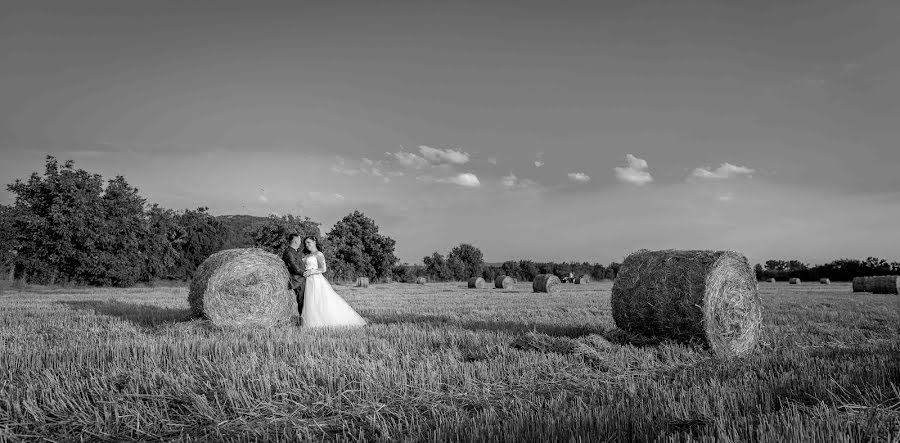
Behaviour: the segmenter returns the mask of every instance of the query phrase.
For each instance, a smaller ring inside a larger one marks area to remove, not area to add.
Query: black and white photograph
[[[0,442],[900,442],[900,0],[608,0],[576,1],[38,0],[0,0]]]

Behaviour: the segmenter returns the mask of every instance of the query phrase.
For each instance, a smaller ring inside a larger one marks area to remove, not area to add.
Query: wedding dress
[[[301,326],[306,327],[329,326],[358,326],[365,325],[366,321],[339,295],[335,292],[323,274],[314,274],[306,277],[303,307],[301,318]],[[305,270],[313,270],[320,269],[325,272],[324,256],[318,253],[304,257]],[[321,259],[321,269],[318,263]]]

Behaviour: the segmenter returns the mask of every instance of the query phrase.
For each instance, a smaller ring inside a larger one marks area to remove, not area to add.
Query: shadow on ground
[[[144,304],[132,304],[111,300],[108,301],[74,301],[58,302],[78,310],[93,310],[96,314],[117,317],[128,321],[138,326],[151,327],[174,322],[183,322],[192,320],[190,309],[165,308]]]

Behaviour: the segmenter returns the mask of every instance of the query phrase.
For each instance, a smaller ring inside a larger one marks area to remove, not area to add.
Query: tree
[[[0,205],[0,278],[7,278],[13,281],[15,272],[15,261],[19,247],[16,238],[16,233],[13,225],[15,218],[12,207],[4,205]]]
[[[484,262],[482,252],[477,248],[469,244],[463,243],[452,249],[448,255],[448,263],[451,269],[454,273],[454,277],[461,280],[467,280],[473,277],[481,277],[483,272]]]
[[[760,264],[756,264],[754,268],[756,278],[757,282],[763,280],[763,276],[764,272],[763,266]]]
[[[452,278],[450,270],[444,257],[439,252],[435,252],[430,256],[423,257],[423,262],[425,266],[425,271],[429,278],[434,281],[445,281]]]
[[[533,281],[534,277],[540,273],[536,264],[530,260],[519,260],[519,271],[522,279],[526,281]]]
[[[287,239],[288,235],[294,233],[298,234],[303,237],[310,236],[320,237],[320,223],[314,222],[308,217],[302,217],[291,215],[286,215],[280,216],[270,215],[264,224],[259,224],[253,228],[250,233],[253,243],[257,247],[279,255],[289,246]],[[319,245],[321,250],[323,245]]]
[[[502,273],[508,276],[516,279],[520,279],[521,277],[519,270],[519,263],[510,260],[505,262],[501,265],[501,269]]]
[[[392,238],[379,234],[379,230],[374,221],[359,211],[354,211],[336,223],[327,236],[328,251],[325,256],[329,259],[329,267],[333,267],[335,278],[347,280],[362,276],[371,277],[381,280],[391,276],[391,268],[399,261],[394,254],[396,242]]]
[[[211,255],[216,252],[222,250],[227,234],[224,224],[208,213],[208,208],[201,207],[196,210],[186,210],[181,213],[176,213],[175,220],[184,235],[183,239],[174,245],[179,259],[173,270],[173,278],[186,280],[191,278],[199,265]]]
[[[155,204],[146,210],[148,230],[142,249],[145,263],[142,281],[149,281],[155,278],[172,278],[176,266],[180,261],[180,246],[186,239],[186,232],[178,223],[176,219],[177,215],[174,211],[162,208]]]

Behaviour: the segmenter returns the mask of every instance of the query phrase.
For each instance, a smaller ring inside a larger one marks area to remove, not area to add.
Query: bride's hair
[[[305,254],[309,254],[313,251],[308,250],[306,243],[307,240],[311,239],[316,243],[317,249],[319,249],[318,247],[320,243],[317,237],[315,236],[308,236],[303,239],[302,243],[303,247],[303,251],[301,251]]]

